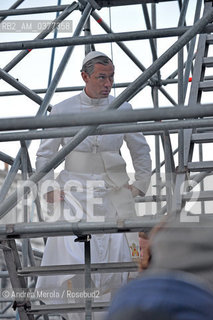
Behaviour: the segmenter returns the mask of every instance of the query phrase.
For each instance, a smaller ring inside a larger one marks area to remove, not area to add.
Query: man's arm
[[[148,144],[147,143],[145,138],[142,133],[138,132],[139,133],[131,133],[125,134],[125,140],[127,144],[127,146],[130,152],[135,172],[135,181],[131,187],[130,185],[131,191],[132,189],[133,196],[136,195],[145,195],[149,186],[150,181],[151,177],[151,164],[150,149]]]
[[[51,139],[42,139],[39,147],[36,154],[36,161],[35,165],[36,167],[36,171],[42,171],[45,165],[54,157],[58,150],[61,144],[61,138],[55,138]],[[52,190],[54,191],[47,192],[44,196],[47,202],[52,203],[58,201],[60,201],[60,198],[64,196],[60,194],[60,190]],[[40,190],[43,182],[47,180],[51,180],[53,181],[52,186],[54,183],[54,169],[53,169],[48,172],[45,172],[45,176],[40,180],[39,185]],[[56,115],[59,113],[59,109],[55,106],[54,106],[49,116]]]
[[[61,138],[56,138],[58,139],[46,139],[41,141],[39,148],[36,155],[36,171],[40,171],[44,169],[42,168],[48,163],[50,159],[54,157],[55,153],[58,151],[60,144]],[[52,190],[43,195],[46,200],[48,203],[52,203],[57,202],[62,200],[63,195],[62,195],[60,190]],[[39,188],[41,191],[42,183],[43,183],[47,180],[54,181],[54,169],[50,170],[52,171],[46,172],[45,171],[45,176],[40,180],[39,184]],[[54,184],[53,182],[52,185]]]

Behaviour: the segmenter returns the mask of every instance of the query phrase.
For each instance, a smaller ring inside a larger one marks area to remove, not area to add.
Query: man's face
[[[82,72],[82,77],[86,84],[85,90],[87,95],[91,98],[99,99],[108,97],[112,87],[114,78],[114,67],[112,63],[110,62],[109,64],[105,65],[99,64],[95,64],[94,68],[94,72],[89,76],[86,72]]]

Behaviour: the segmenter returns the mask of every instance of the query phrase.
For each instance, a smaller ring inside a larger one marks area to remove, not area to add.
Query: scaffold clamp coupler
[[[19,301],[14,301],[13,305],[12,306],[13,310],[15,311],[17,308],[22,307],[26,310],[30,308],[29,302],[23,301],[21,301],[17,302]]]
[[[7,234],[10,233],[8,234],[14,233],[14,224],[8,224],[6,226],[6,230]]]
[[[89,242],[91,239],[91,235],[89,234],[87,235],[81,235],[77,236],[77,238],[73,241],[78,242]]]

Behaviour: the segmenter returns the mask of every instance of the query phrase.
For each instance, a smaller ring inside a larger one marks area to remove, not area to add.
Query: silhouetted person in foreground
[[[140,277],[132,281],[121,289],[114,298],[110,307],[106,320],[194,320],[213,320],[213,220],[211,217],[203,216],[198,223],[180,222],[180,217],[176,218],[170,218],[164,223],[153,230],[150,237],[150,242],[146,253],[143,257],[140,266],[142,271]]]

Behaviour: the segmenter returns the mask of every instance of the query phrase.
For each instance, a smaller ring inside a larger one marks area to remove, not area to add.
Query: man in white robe
[[[134,196],[146,194],[150,181],[151,169],[150,149],[142,133],[115,134],[89,136],[80,143],[65,159],[64,168],[56,179],[54,190],[46,193],[46,201],[56,209],[57,204],[63,203],[63,214],[62,219],[75,222],[79,221],[102,222],[118,218],[132,218],[136,217],[134,201]],[[114,67],[111,59],[101,52],[93,51],[84,58],[81,74],[85,84],[85,89],[79,94],[65,100],[53,107],[50,115],[66,114],[102,110],[106,109],[114,99],[110,94],[113,83]],[[124,262],[132,261],[126,234],[98,234],[92,235],[91,244],[91,263]],[[75,236],[66,237],[52,237],[48,239],[42,261],[42,265],[77,264],[84,264],[84,243],[74,242]],[[92,278],[94,287],[101,296],[117,289],[127,281],[128,273],[111,273],[101,274],[93,273]],[[82,289],[83,284],[82,276],[74,275],[38,277],[37,288],[73,288]],[[70,142],[72,137],[42,140],[37,153],[36,167],[38,171],[53,157],[60,147]],[[129,184],[129,178],[126,172],[126,164],[119,152],[124,140],[130,151],[135,172],[135,180],[134,184]],[[84,319],[84,314],[79,314],[64,315],[64,319]],[[126,102],[120,106],[120,110],[131,110],[131,105]],[[43,180],[54,180],[54,174],[51,170]],[[94,313],[94,319],[102,319],[99,313]],[[52,303],[66,303],[65,299],[60,301],[52,301]]]

